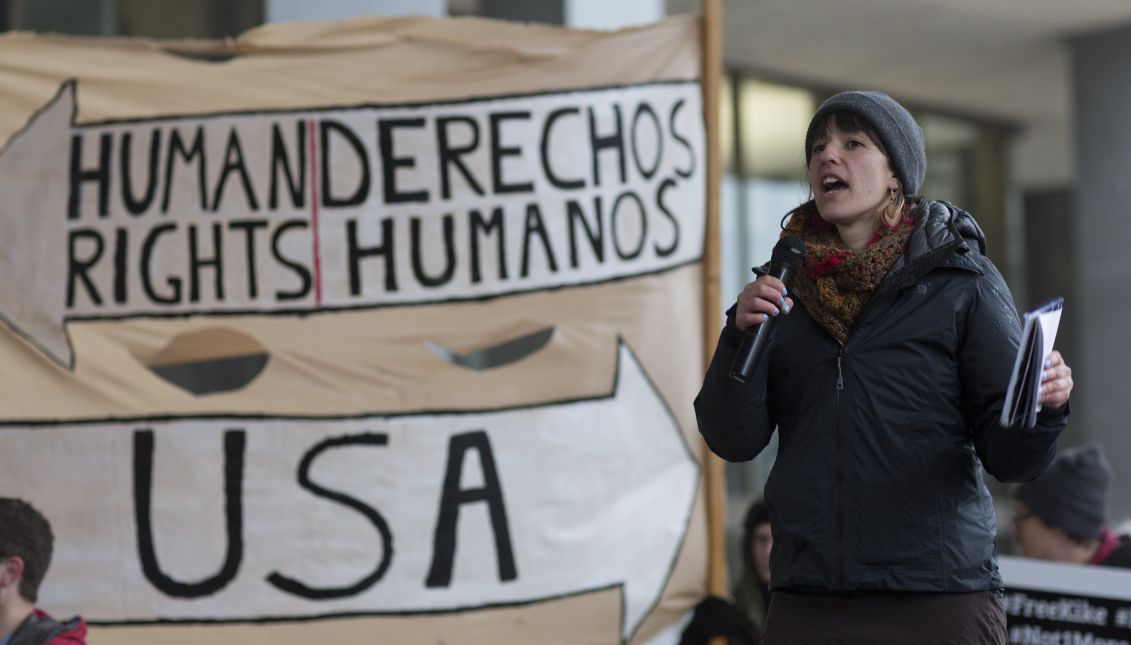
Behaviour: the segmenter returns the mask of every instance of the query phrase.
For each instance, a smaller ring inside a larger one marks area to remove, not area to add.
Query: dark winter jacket
[[[41,610],[37,609],[19,625],[12,635],[8,645],[85,645],[87,629],[85,621],[81,618],[76,617],[64,623],[60,623]]]
[[[777,324],[774,337],[748,384],[736,383],[727,375],[741,337],[730,313],[695,406],[700,431],[713,452],[730,461],[750,460],[764,448],[775,428],[779,431],[779,451],[765,490],[773,527],[772,588],[825,593],[847,593],[872,590],[969,591],[1002,588],[996,561],[994,503],[982,479],[982,468],[1004,482],[1034,479],[1051,462],[1067,414],[1042,410],[1033,429],[1003,428],[997,423],[1020,335],[1018,314],[1003,278],[984,254],[984,236],[971,216],[947,203],[920,201],[906,253],[898,259],[861,313],[843,346],[808,315],[805,302],[797,301],[791,313]]]

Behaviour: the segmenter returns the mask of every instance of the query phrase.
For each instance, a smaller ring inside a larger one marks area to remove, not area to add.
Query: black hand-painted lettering
[[[308,222],[300,220],[293,220],[280,225],[272,235],[271,244],[272,256],[277,262],[293,271],[300,279],[300,287],[293,291],[276,290],[275,295],[278,300],[283,301],[295,300],[307,297],[312,289],[312,276],[309,268],[287,257],[283,253],[284,246],[282,242],[283,236],[292,229],[301,229],[305,231],[308,227]]]
[[[459,514],[463,505],[479,502],[486,502],[494,537],[499,579],[504,582],[514,580],[518,577],[501,485],[488,435],[481,429],[451,436],[449,441],[448,456],[436,529],[434,534],[432,562],[425,583],[428,588],[450,587],[457,543]],[[474,450],[479,458],[483,481],[482,488],[461,488],[464,454]]]
[[[524,278],[529,275],[529,262],[532,236],[536,235],[542,244],[551,272],[557,272],[557,264],[541,214],[540,209],[537,203],[529,203],[526,208],[526,212],[523,249],[520,274]]]
[[[634,163],[639,173],[646,179],[651,179],[657,171],[662,160],[663,148],[663,132],[660,120],[652,107],[647,102],[643,102],[638,105],[633,117],[631,128],[631,146]],[[646,167],[640,156],[640,147],[641,135],[638,128],[641,117],[645,115],[651,120],[655,130],[654,138],[655,142],[655,157],[650,167]]]
[[[110,133],[104,133],[99,136],[99,162],[94,168],[84,168],[82,160],[83,134],[74,134],[71,139],[68,208],[68,219],[72,220],[80,218],[81,190],[83,183],[92,181],[97,183],[98,191],[99,216],[107,217],[109,207],[109,187],[112,141]]]
[[[76,281],[81,281],[86,290],[87,295],[94,304],[101,305],[102,299],[95,284],[88,273],[98,262],[104,250],[105,243],[100,232],[92,228],[82,228],[69,230],[68,241],[68,273],[66,303],[68,308],[74,306],[76,294]],[[80,258],[80,252],[79,245],[81,240],[88,240],[93,242],[93,250],[89,255]]]
[[[675,180],[669,177],[664,179],[660,184],[656,192],[656,202],[659,210],[672,225],[672,240],[669,246],[663,247],[657,243],[653,247],[658,257],[666,257],[674,253],[679,246],[680,242],[680,226],[678,220],[664,201],[664,197],[668,190],[674,188],[678,185]]]
[[[164,304],[177,304],[181,299],[182,283],[181,279],[175,276],[170,276],[165,279],[173,292],[169,295],[162,295],[157,293],[153,286],[153,279],[150,272],[155,266],[153,258],[158,238],[165,233],[174,232],[177,228],[176,223],[165,223],[153,227],[147,234],[143,244],[139,267],[139,271],[142,282],[143,289],[146,295],[152,302]]]
[[[251,179],[245,166],[242,150],[238,133],[235,127],[230,127],[224,158],[224,164],[213,197],[211,210],[217,211],[229,176],[233,171],[238,173],[244,192],[248,207],[251,211],[258,211],[259,207],[255,192],[252,186]]]
[[[591,160],[593,184],[597,186],[601,185],[600,179],[601,175],[599,163],[600,153],[606,149],[612,149],[616,151],[620,181],[621,185],[627,181],[627,168],[623,130],[622,115],[619,105],[613,104],[613,111],[615,126],[614,131],[610,134],[602,137],[598,133],[597,114],[593,107],[588,108],[589,130],[592,160]]]
[[[229,229],[244,232],[247,282],[248,286],[248,295],[251,300],[255,300],[258,294],[257,275],[257,262],[255,234],[257,229],[266,229],[269,223],[264,220],[233,220],[229,222]]]
[[[162,571],[157,559],[152,526],[152,497],[154,434],[152,430],[137,430],[133,436],[133,473],[135,513],[139,559],[145,578],[159,590],[169,596],[177,598],[197,598],[212,595],[220,591],[235,579],[242,561],[243,549],[242,482],[243,478],[246,432],[242,430],[227,430],[224,434],[224,460],[225,520],[227,543],[225,560],[219,571],[214,575],[197,582],[182,582],[174,579]]]
[[[187,150],[178,128],[173,128],[170,137],[170,143],[165,162],[165,167],[161,213],[168,213],[173,186],[174,168],[175,161],[179,156],[187,164],[196,161],[200,208],[201,212],[206,212],[208,203],[207,176],[206,171],[207,163],[203,139],[203,126],[196,126],[190,146]]]
[[[358,239],[358,222],[352,219],[348,221],[347,226],[348,263],[350,278],[350,294],[356,296],[361,294],[361,270],[360,263],[362,259],[372,256],[380,256],[384,258],[385,290],[389,292],[394,292],[398,290],[396,277],[394,256],[395,244],[393,237],[393,219],[386,217],[381,222],[382,242],[376,246],[360,247]]]
[[[436,118],[437,138],[441,185],[441,194],[443,199],[450,199],[452,193],[450,182],[450,167],[454,165],[471,189],[478,195],[484,195],[484,190],[462,159],[465,154],[472,153],[478,148],[480,133],[478,123],[470,117],[464,116],[452,116]],[[469,143],[463,146],[453,147],[450,142],[449,125],[455,123],[467,125],[471,134],[471,139]]]
[[[139,215],[147,211],[155,199],[157,192],[158,169],[162,136],[161,130],[155,127],[150,129],[150,137],[149,154],[146,165],[146,185],[144,197],[139,200],[134,196],[132,185],[133,181],[132,164],[132,133],[127,131],[122,134],[121,140],[120,169],[123,201],[130,214]]]
[[[127,263],[128,237],[126,229],[118,226],[115,230],[114,277],[114,301],[118,304],[125,304],[127,300]]]
[[[211,224],[213,254],[211,258],[201,256],[197,224],[191,224],[187,226],[189,241],[189,274],[190,281],[189,298],[190,302],[197,303],[201,300],[200,277],[201,268],[210,267],[214,268],[214,278],[215,300],[224,301],[223,261],[222,232],[220,223],[216,222]]]
[[[552,147],[550,143],[550,132],[556,121],[560,118],[567,115],[580,115],[580,109],[576,107],[568,107],[554,110],[548,115],[544,124],[540,141],[540,155],[543,172],[552,185],[560,189],[569,190],[584,188],[585,184],[583,179],[566,180],[559,177],[551,168],[550,160]]]
[[[594,221],[591,227],[580,204],[574,200],[567,201],[567,210],[570,250],[571,267],[577,269],[580,264],[578,249],[579,248],[577,230],[578,226],[582,226],[594,255],[599,263],[603,263],[605,250],[602,204],[602,197],[598,195],[593,198],[594,208]]]
[[[502,207],[496,207],[492,211],[489,221],[485,220],[479,210],[474,209],[470,211],[471,226],[469,227],[471,274],[471,282],[476,285],[482,281],[480,254],[480,233],[486,237],[496,231],[496,265],[498,269],[498,280],[507,280],[505,221]]]
[[[315,459],[325,451],[335,448],[354,446],[387,446],[387,435],[382,433],[364,433],[327,439],[319,443],[306,452],[299,465],[297,476],[300,486],[316,495],[352,509],[365,517],[377,529],[382,543],[380,559],[372,572],[351,585],[340,587],[313,587],[275,571],[268,575],[265,580],[280,590],[306,599],[317,600],[339,599],[358,595],[373,586],[383,577],[391,563],[394,551],[392,534],[386,521],[378,511],[353,497],[324,487],[314,482],[310,477],[310,469]]]
[[[619,195],[612,206],[610,218],[610,227],[612,232],[613,246],[618,256],[623,260],[631,260],[639,256],[643,249],[647,236],[647,217],[643,202],[639,196],[632,191],[625,191]],[[630,200],[636,204],[636,212],[639,218],[639,239],[631,250],[626,251],[622,248],[621,239],[622,229],[619,218],[624,211],[621,206],[626,200]]]
[[[673,106],[669,118],[669,130],[672,137],[685,149],[688,159],[688,165],[686,170],[677,168],[675,171],[680,177],[687,178],[691,177],[696,167],[696,157],[695,152],[688,139],[677,130],[676,125],[678,113],[685,103],[685,100],[679,99]]]
[[[503,177],[503,157],[521,156],[522,149],[518,146],[503,146],[502,141],[502,125],[504,121],[513,120],[528,120],[532,117],[530,111],[511,111],[507,112],[492,113],[489,115],[491,146],[490,150],[493,188],[495,194],[532,192],[534,188],[533,182],[507,183]]]
[[[379,135],[379,145],[382,161],[383,191],[385,204],[396,203],[429,202],[429,196],[427,190],[422,190],[403,192],[398,189],[396,182],[398,168],[414,168],[416,164],[414,157],[396,157],[394,149],[393,129],[398,128],[423,128],[425,124],[424,118],[413,118],[409,119],[399,119],[381,120],[378,125]]]
[[[331,120],[322,120],[320,124],[320,163],[321,203],[326,208],[353,206],[363,203],[369,194],[371,181],[369,157],[359,137],[343,123]],[[345,141],[353,152],[360,170],[358,183],[349,197],[339,197],[334,194],[333,175],[331,170],[343,162],[336,158],[331,143],[336,140]],[[338,137],[330,137],[331,133],[336,133]]]
[[[273,211],[279,208],[278,186],[280,173],[285,180],[292,207],[298,209],[306,206],[306,178],[308,174],[305,170],[307,166],[306,153],[306,129],[304,121],[298,120],[295,124],[295,155],[297,159],[292,166],[281,129],[277,123],[272,125],[271,166],[271,174],[269,186],[268,208]]]
[[[444,268],[439,275],[434,277],[427,274],[424,265],[423,255],[428,251],[433,239],[431,236],[422,236],[428,239],[422,239],[420,217],[411,217],[410,222],[412,264],[415,278],[423,287],[439,287],[449,282],[454,274],[456,267],[456,261],[454,245],[454,223],[452,214],[445,214],[442,218],[443,237],[445,262]]]

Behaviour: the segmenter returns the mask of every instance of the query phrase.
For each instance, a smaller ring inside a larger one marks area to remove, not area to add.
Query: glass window
[[[927,112],[915,115],[923,130],[928,160],[926,177],[920,194],[936,200],[946,200],[969,209],[975,208],[976,182],[973,174],[977,169],[978,126],[974,122]]]
[[[41,32],[91,36],[116,34],[117,24],[117,2],[113,0],[10,0],[8,4],[11,21],[8,26],[13,29]]]
[[[179,0],[175,2],[153,2],[149,0],[0,0],[0,27],[61,34],[107,36],[117,35],[138,36],[167,39],[174,38],[215,38],[232,37],[263,22],[264,0]]]
[[[740,146],[742,154],[742,173],[748,176],[798,181],[804,181],[805,172],[804,139],[810,117],[816,109],[815,98],[810,91],[754,79],[746,78],[741,81],[739,98],[740,112],[739,120]]]
[[[264,17],[264,0],[179,0],[175,2],[154,2],[150,0],[119,0],[119,33],[123,35],[140,36],[162,39],[191,38],[218,38],[233,37],[248,29],[262,24]]]
[[[720,82],[719,111],[719,147],[722,158],[723,173],[734,173],[736,164],[735,157],[736,146],[735,135],[734,76],[730,75],[723,75]]]

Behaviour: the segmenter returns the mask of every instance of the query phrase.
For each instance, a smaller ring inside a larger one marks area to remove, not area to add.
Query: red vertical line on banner
[[[314,120],[310,119],[308,123],[309,155],[310,161],[311,197],[311,222],[312,232],[314,284],[315,294],[315,304],[317,308],[321,308],[322,300],[321,267],[320,252],[318,193],[318,168],[317,147],[315,141],[315,135],[316,129]]]

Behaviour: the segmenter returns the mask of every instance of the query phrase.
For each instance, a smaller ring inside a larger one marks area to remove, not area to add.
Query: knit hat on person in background
[[[821,135],[817,130],[823,123],[826,115],[841,111],[855,114],[872,126],[878,134],[887,153],[889,161],[902,187],[904,195],[916,195],[924,180],[927,165],[923,132],[911,114],[901,105],[885,93],[874,91],[849,91],[834,95],[823,103],[811,119],[805,138],[806,164],[811,160],[813,140]]]
[[[1092,442],[1078,447],[1062,450],[1039,477],[1018,487],[1014,495],[1048,526],[1062,529],[1070,536],[1079,540],[1092,540],[1099,536],[1106,523],[1113,472],[1100,444]]]

